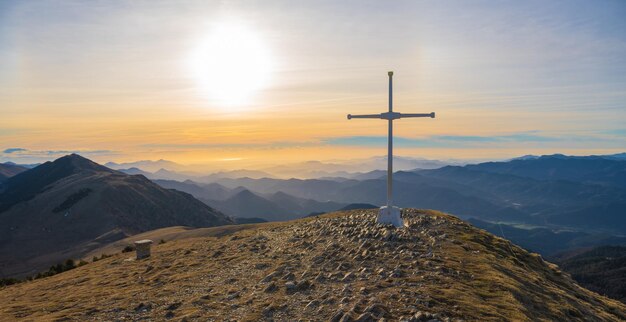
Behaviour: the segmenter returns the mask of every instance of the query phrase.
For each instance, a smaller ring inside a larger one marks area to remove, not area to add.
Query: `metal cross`
[[[392,177],[393,173],[393,158],[392,154],[393,146],[393,120],[402,118],[419,117],[426,117],[435,118],[435,113],[433,112],[429,113],[405,114],[397,112],[393,112],[392,103],[392,83],[393,71],[388,71],[389,81],[389,111],[381,114],[355,115],[348,114],[347,116],[348,120],[355,118],[372,118],[388,120],[388,151],[387,184],[387,202],[386,206],[381,207],[379,213],[378,222],[384,224],[392,224],[397,227],[402,227],[403,223],[400,214],[400,209],[392,205],[392,199],[393,189],[392,185],[393,181]]]

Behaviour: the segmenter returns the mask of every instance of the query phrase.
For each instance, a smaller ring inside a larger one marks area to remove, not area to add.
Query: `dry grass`
[[[371,222],[376,211],[352,211],[289,222],[220,227],[202,231],[176,231],[181,239],[153,246],[153,257],[142,261],[128,260],[132,253],[121,254],[48,278],[0,289],[0,320],[141,320],[219,320],[230,319],[253,321],[265,319],[286,320],[329,320],[338,310],[351,311],[355,319],[372,302],[382,303],[388,311],[386,317],[393,320],[420,311],[428,311],[452,319],[491,321],[513,320],[520,321],[580,320],[617,321],[626,319],[624,305],[581,288],[556,267],[504,240],[470,226],[451,216],[432,211],[409,210],[405,216],[420,220],[408,230],[403,241],[387,241],[380,238],[349,236],[360,227],[349,225],[350,218],[359,215]],[[287,292],[282,277],[291,272],[296,281],[310,281],[312,286],[294,293]],[[263,290],[270,284],[260,281],[274,271],[281,271],[273,280],[278,290],[268,293]],[[361,257],[363,241],[370,244],[373,251]],[[351,271],[355,279],[340,281],[341,277]],[[314,279],[319,272],[328,277],[321,282]],[[389,275],[395,269],[402,271],[401,277]],[[320,300],[320,305],[306,306],[313,300]],[[330,229],[341,223],[346,223],[345,227]],[[384,277],[375,272],[383,269]],[[369,273],[359,272],[364,267]],[[194,233],[204,237],[192,237]]]

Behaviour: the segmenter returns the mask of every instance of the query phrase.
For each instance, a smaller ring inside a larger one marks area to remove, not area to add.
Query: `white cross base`
[[[393,206],[389,207],[390,206],[384,206],[380,208],[379,213],[377,220],[378,223],[388,225],[386,224],[390,224],[398,228],[404,227],[403,221],[400,215],[401,209],[397,207]]]

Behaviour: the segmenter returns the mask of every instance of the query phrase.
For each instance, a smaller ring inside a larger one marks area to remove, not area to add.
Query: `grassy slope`
[[[470,226],[451,216],[432,211],[408,210],[405,215],[411,223],[410,228],[396,234],[396,240],[388,241],[381,237],[387,230],[372,224],[377,210],[357,210],[290,222],[245,225],[241,231],[230,226],[211,228],[201,233],[204,237],[183,239],[153,246],[153,257],[142,261],[127,260],[132,254],[121,254],[45,279],[0,289],[0,320],[31,319],[115,320],[148,318],[159,320],[169,318],[258,320],[264,318],[283,320],[311,319],[328,320],[340,310],[356,317],[364,311],[370,302],[378,302],[387,308],[386,317],[393,319],[414,314],[418,310],[436,313],[455,319],[490,321],[513,320],[525,321],[554,320],[625,320],[626,306],[580,287],[554,265],[543,261],[538,255],[528,253],[504,240]],[[292,273],[296,281],[309,281],[313,286],[292,294],[287,292],[281,276]],[[260,281],[271,272],[279,272],[273,281],[279,289],[269,293],[263,291],[271,282]],[[350,271],[357,277],[345,281],[340,280]],[[320,300],[320,304],[306,306],[313,300]],[[315,279],[320,272],[324,279]]]

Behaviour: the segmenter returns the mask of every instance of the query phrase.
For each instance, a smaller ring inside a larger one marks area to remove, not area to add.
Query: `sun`
[[[256,92],[268,85],[272,68],[272,63],[269,51],[259,34],[240,23],[230,22],[223,22],[218,24],[208,35],[203,38],[189,60],[189,66],[200,91],[203,95],[221,105],[230,107],[243,105],[247,104]]]

